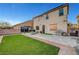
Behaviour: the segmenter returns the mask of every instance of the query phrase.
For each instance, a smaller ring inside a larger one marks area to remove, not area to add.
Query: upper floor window
[[[59,16],[63,16],[64,14],[64,9],[60,9],[59,12]]]
[[[46,17],[47,20],[49,18],[47,14]]]

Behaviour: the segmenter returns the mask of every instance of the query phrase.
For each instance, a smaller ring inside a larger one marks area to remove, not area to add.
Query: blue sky
[[[18,4],[14,3],[5,3],[7,4],[3,3],[5,4],[1,3],[3,4],[0,3],[0,22],[5,21],[6,21],[12,24],[12,25],[16,25],[15,24],[30,20],[34,17],[43,13],[47,11],[60,5],[62,4],[60,3],[34,3],[36,4],[32,3],[23,3],[25,4],[21,3]],[[79,4],[73,4],[73,3],[68,5],[70,6],[69,9],[68,21],[72,23],[76,23],[76,19],[77,21],[76,17],[79,13]]]

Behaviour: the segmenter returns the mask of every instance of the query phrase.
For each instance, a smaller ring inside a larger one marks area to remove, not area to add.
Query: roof
[[[26,21],[15,25],[12,27],[20,25],[21,24],[28,23],[26,22],[31,22],[33,20],[28,20],[30,21]]]
[[[47,11],[48,12],[45,12],[42,14],[35,17],[33,18],[36,18],[43,15],[54,11],[62,8],[68,6],[68,10],[69,10],[69,5],[70,4],[67,3],[63,4],[57,7]],[[68,13],[69,13],[70,12],[68,12]]]
[[[63,4],[57,7],[47,11],[48,12],[45,12],[42,14],[32,18],[36,18],[40,16],[41,16],[50,12],[53,12],[54,11],[62,8],[68,6],[68,11],[69,9],[69,5],[70,4],[67,3]],[[15,25],[12,27],[17,26],[24,23],[29,22],[34,20],[28,20],[30,21],[26,21]]]

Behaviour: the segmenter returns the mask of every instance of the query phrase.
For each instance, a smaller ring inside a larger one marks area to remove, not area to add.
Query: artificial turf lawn
[[[26,37],[22,35],[13,35],[9,36],[4,36],[1,44],[0,45],[0,54],[5,55],[57,55],[59,50],[59,48],[45,43],[39,41],[28,37]]]

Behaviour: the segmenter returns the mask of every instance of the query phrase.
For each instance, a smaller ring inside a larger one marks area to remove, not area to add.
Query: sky
[[[39,15],[49,10],[61,5],[63,3],[0,3],[0,22],[8,22],[13,25],[26,21],[30,20],[34,17]],[[79,2],[78,4],[76,3],[77,4],[71,3],[69,5],[69,10],[68,21],[71,23],[75,23],[73,24],[77,23],[77,21],[76,16],[79,15]]]

